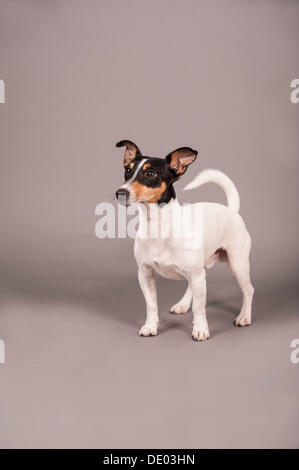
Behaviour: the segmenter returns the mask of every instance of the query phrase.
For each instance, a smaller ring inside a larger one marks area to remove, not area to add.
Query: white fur
[[[152,224],[157,222],[160,230],[165,220],[169,218],[170,228],[176,225],[178,209],[182,210],[183,214],[190,214],[186,206],[180,206],[177,200],[172,200],[162,208],[156,210],[153,217],[151,209],[152,204],[139,204],[139,229],[135,241],[134,252],[138,267],[138,275],[140,286],[146,300],[146,321],[139,333],[142,336],[156,335],[159,324],[156,288],[154,272],[171,279],[184,279],[188,281],[188,286],[186,292],[181,300],[171,308],[172,313],[184,313],[188,310],[192,300],[193,320],[192,338],[198,341],[208,339],[210,334],[206,316],[206,269],[212,266],[218,257],[216,251],[221,248],[227,252],[229,264],[239,284],[243,294],[243,302],[240,314],[235,318],[235,325],[242,326],[251,324],[251,304],[254,291],[250,281],[249,264],[249,256],[251,245],[251,240],[242,218],[238,213],[239,209],[239,197],[236,187],[228,177],[219,171],[213,170],[205,170],[197,176],[193,182],[187,185],[185,189],[192,189],[208,182],[215,182],[223,188],[227,196],[228,206],[216,203],[198,203],[191,206],[202,214],[201,223],[197,231],[202,231],[203,237],[201,246],[186,245],[186,235],[182,233],[181,237],[174,237],[171,231],[168,237],[159,236],[152,238],[147,231],[148,223]],[[190,236],[196,239],[196,232]]]

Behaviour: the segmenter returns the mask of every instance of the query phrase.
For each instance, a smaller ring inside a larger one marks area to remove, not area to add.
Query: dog
[[[139,332],[140,336],[148,337],[157,335],[159,321],[155,277],[155,272],[166,278],[188,281],[188,287],[181,300],[172,306],[170,311],[175,314],[183,314],[188,311],[192,302],[193,320],[192,338],[197,341],[207,340],[210,336],[206,313],[206,269],[210,269],[217,260],[227,260],[243,294],[243,302],[240,312],[233,322],[237,326],[246,326],[251,324],[251,312],[254,289],[251,283],[249,257],[251,246],[251,238],[239,213],[240,201],[238,192],[233,182],[224,174],[217,170],[204,170],[183,189],[193,189],[210,182],[216,183],[222,187],[227,196],[227,205],[206,202],[181,206],[177,200],[173,185],[186,171],[188,166],[194,162],[199,152],[188,147],[181,147],[171,152],[164,158],[143,156],[136,144],[128,140],[121,140],[115,147],[125,147],[124,160],[125,182],[116,192],[116,199],[127,206],[137,203],[139,210],[139,226],[135,241],[134,252],[138,268],[138,280],[146,302],[146,320]],[[171,229],[177,228],[178,213],[184,214],[180,220],[186,221],[190,217],[195,224],[195,230],[190,230],[191,237],[186,233],[174,237],[173,233],[162,236],[159,231],[163,230],[166,219]],[[158,226],[158,234],[153,237],[151,231],[152,225]],[[190,238],[197,243],[190,246]],[[196,219],[194,212],[201,215]],[[193,215],[189,216],[191,207]]]

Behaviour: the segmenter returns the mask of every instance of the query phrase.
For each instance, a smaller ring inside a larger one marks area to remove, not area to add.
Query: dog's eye
[[[153,178],[157,176],[157,175],[156,171],[152,169],[148,169],[145,173],[145,176],[148,178]]]
[[[132,170],[130,167],[126,167],[125,169],[125,173],[128,174],[130,174]]]

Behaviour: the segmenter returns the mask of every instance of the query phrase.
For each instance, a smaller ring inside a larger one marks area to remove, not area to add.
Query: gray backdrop
[[[0,364],[0,447],[298,447],[299,415],[299,366],[290,362],[290,341],[299,336],[298,301],[298,193],[299,105],[290,103],[290,82],[299,75],[298,43],[299,2],[294,0],[224,0],[203,1],[153,0],[72,1],[0,0],[0,77],[6,85],[6,103],[0,105],[1,182],[1,223],[0,256],[1,280],[0,337],[6,344],[6,364]],[[253,238],[252,277],[255,288],[254,323],[250,328],[236,329],[231,324],[241,304],[241,294],[226,266],[218,264],[208,276],[208,317],[212,338],[205,343],[191,342],[191,313],[179,318],[167,312],[183,291],[184,283],[158,279],[161,330],[157,338],[138,338],[137,333],[144,320],[145,306],[137,282],[132,240],[98,240],[94,233],[96,203],[110,201],[123,179],[122,151],[113,147],[122,137],[134,140],[147,155],[163,156],[180,145],[199,149],[199,157],[176,187],[181,202],[204,200],[225,202],[222,190],[212,185],[187,193],[180,191],[202,168],[218,168],[235,181],[241,196],[241,213]]]

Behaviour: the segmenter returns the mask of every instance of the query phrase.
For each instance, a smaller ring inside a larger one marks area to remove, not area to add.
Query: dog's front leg
[[[157,329],[159,321],[158,316],[156,285],[154,274],[152,267],[146,265],[142,265],[138,267],[138,275],[139,283],[145,299],[146,305],[146,322],[139,332],[139,336],[153,336],[157,335]]]
[[[190,286],[192,291],[193,299],[192,309],[193,311],[193,325],[192,338],[197,341],[207,340],[210,336],[209,329],[206,317],[206,274],[205,269],[200,270],[202,271],[192,273],[190,280]]]

